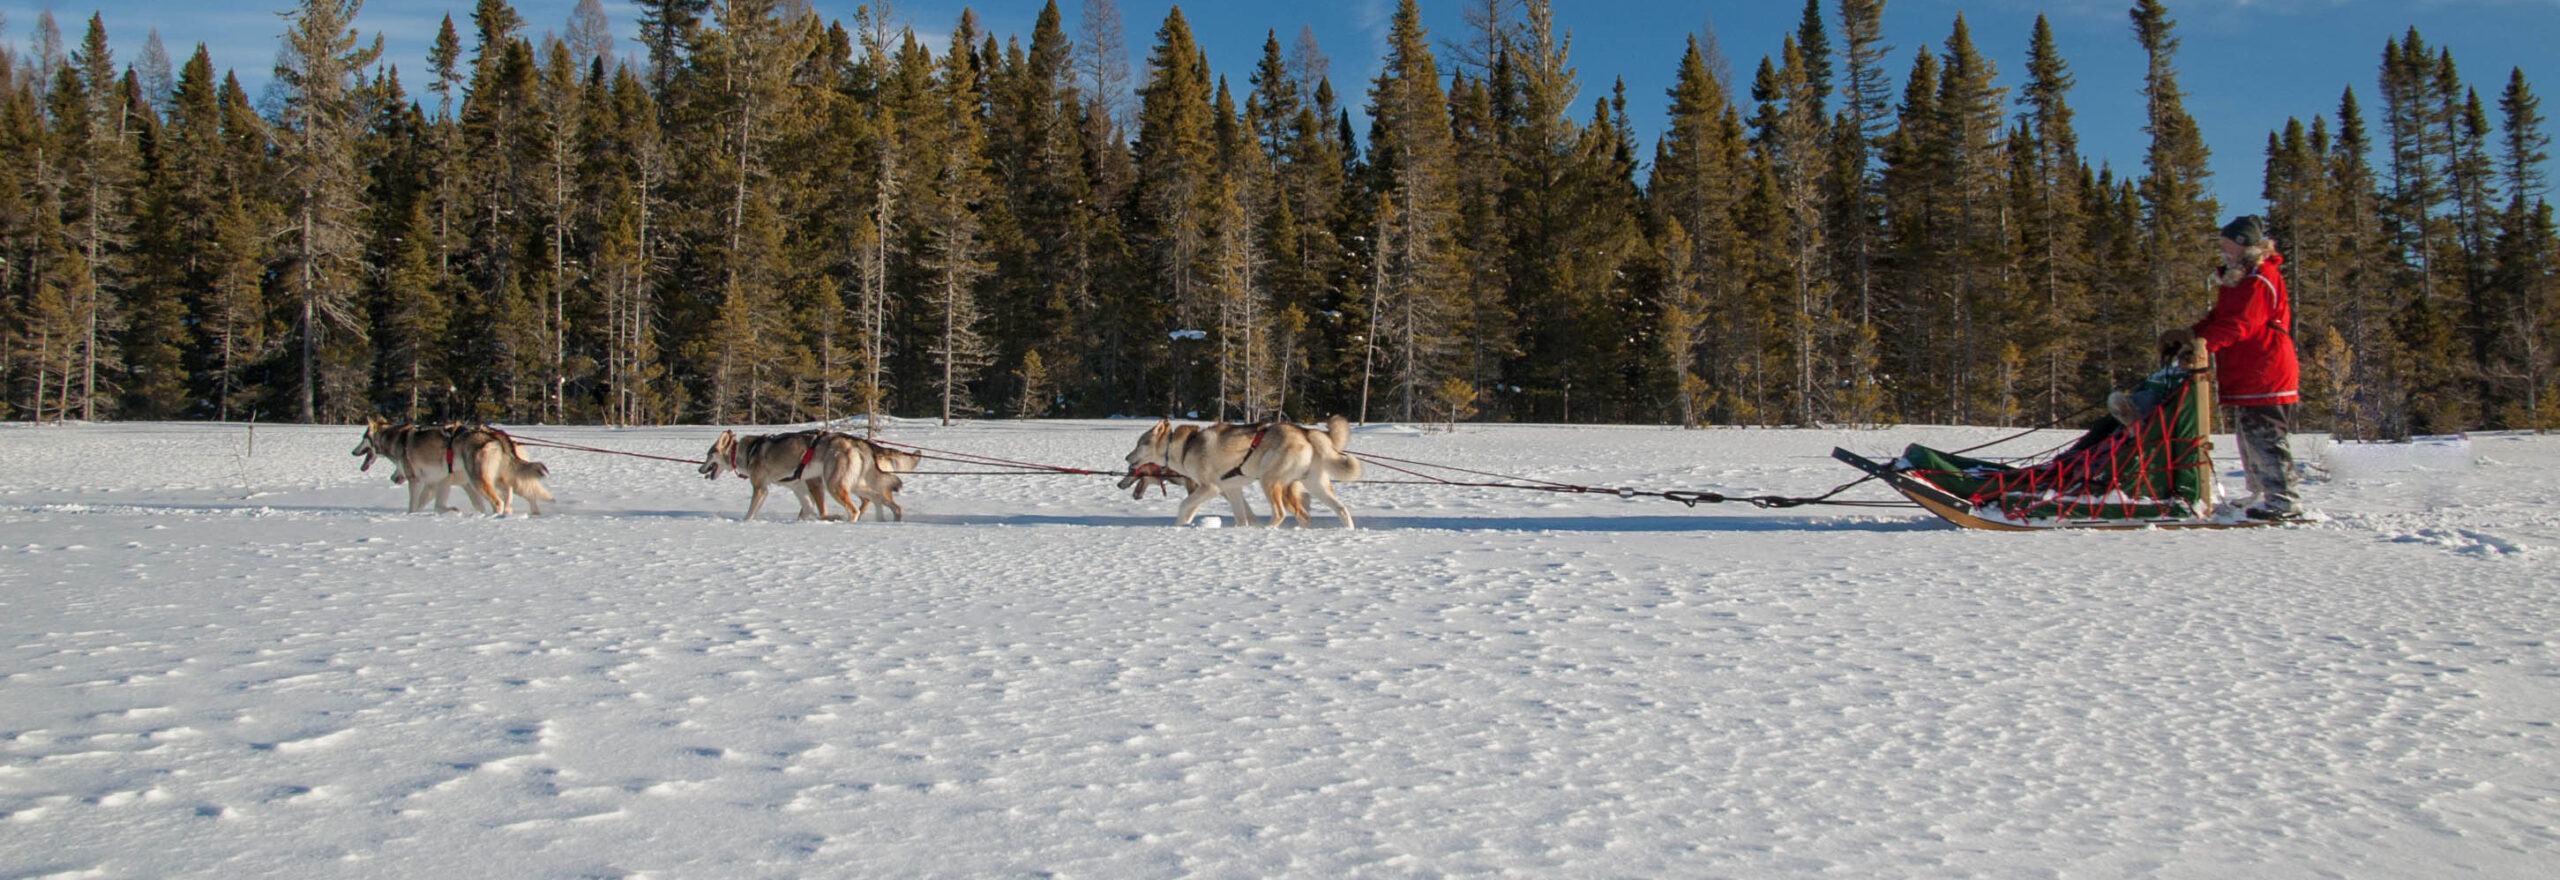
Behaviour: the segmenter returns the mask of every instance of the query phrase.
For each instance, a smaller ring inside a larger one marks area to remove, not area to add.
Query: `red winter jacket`
[[[2191,328],[2215,354],[2221,402],[2234,406],[2261,406],[2291,404],[2298,402],[2299,363],[2291,335],[2293,316],[2286,286],[2278,268],[2283,261],[2282,255],[2270,255],[2236,285],[2219,288],[2217,300],[2209,314]]]

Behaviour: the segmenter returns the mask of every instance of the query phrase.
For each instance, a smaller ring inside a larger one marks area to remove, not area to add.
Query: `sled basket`
[[[1897,460],[1877,467],[1888,472],[1895,486],[1918,500],[1933,501],[1994,525],[2028,528],[2117,524],[2134,525],[2200,521],[2214,509],[2214,484],[2209,433],[2213,401],[2206,373],[2172,367],[2146,378],[2143,390],[2162,403],[2105,438],[2089,441],[2041,463],[2013,465],[1947,453],[1914,443]]]

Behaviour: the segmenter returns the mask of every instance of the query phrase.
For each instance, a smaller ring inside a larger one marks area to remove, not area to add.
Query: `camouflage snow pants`
[[[2236,441],[2240,448],[2248,489],[2254,497],[2253,506],[2273,512],[2292,513],[2298,510],[2298,496],[2292,483],[2293,458],[2289,448],[2289,439],[2292,404],[2237,407]]]

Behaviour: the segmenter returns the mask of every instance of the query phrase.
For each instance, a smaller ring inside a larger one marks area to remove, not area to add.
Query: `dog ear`
[[[1169,419],[1164,419],[1151,429],[1149,436],[1155,438],[1162,438],[1171,432],[1173,426]]]

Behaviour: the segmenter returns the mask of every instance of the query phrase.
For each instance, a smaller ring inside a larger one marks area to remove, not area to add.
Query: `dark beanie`
[[[2245,247],[2255,246],[2266,238],[2266,227],[2262,218],[2257,215],[2241,215],[2220,229],[2220,235]]]

